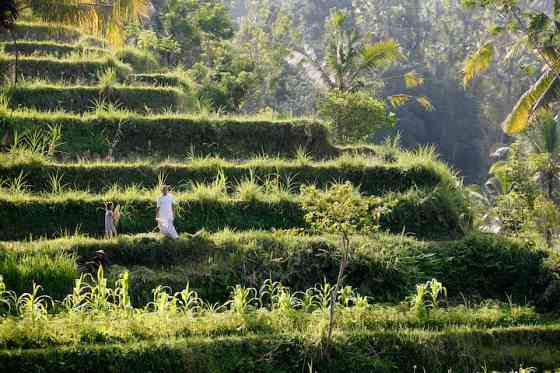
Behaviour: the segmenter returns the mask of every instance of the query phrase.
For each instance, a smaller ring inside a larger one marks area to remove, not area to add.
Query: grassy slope
[[[55,57],[45,57],[25,56],[18,59],[18,76],[28,79],[47,79],[52,82],[93,83],[97,81],[97,76],[98,72],[110,68],[114,68],[121,79],[125,79],[128,74],[132,73],[132,69],[127,65],[116,60],[110,56],[106,57],[87,58],[59,59]],[[14,56],[0,56],[0,77],[9,77],[12,71],[15,61]]]
[[[124,188],[134,185],[138,187],[150,189],[157,186],[162,178],[176,190],[181,192],[190,183],[210,183],[214,181],[219,172],[223,173],[230,188],[243,180],[252,180],[261,185],[274,181],[283,183],[288,190],[298,190],[301,184],[314,184],[324,187],[336,181],[349,181],[358,186],[363,193],[369,195],[381,195],[388,192],[403,192],[413,187],[424,189],[433,188],[450,180],[450,174],[444,169],[436,169],[428,160],[419,158],[407,160],[403,159],[393,163],[385,163],[376,159],[344,156],[335,160],[318,162],[307,160],[285,160],[277,158],[264,158],[249,160],[245,162],[233,162],[218,158],[192,159],[187,162],[167,162],[161,163],[144,161],[128,162],[98,162],[64,163],[31,160],[11,161],[7,157],[0,165],[0,174],[4,180],[12,180],[23,174],[29,190],[35,192],[50,192],[50,177],[59,176],[62,183],[76,190],[88,190],[94,193],[104,192],[114,185]]]
[[[271,334],[254,335],[248,332],[246,336],[225,336],[174,338],[167,337],[151,342],[119,343],[122,337],[118,336],[105,344],[95,343],[95,339],[101,342],[113,332],[103,332],[104,325],[98,325],[82,331],[83,343],[63,348],[4,350],[0,351],[0,364],[11,372],[26,372],[39,370],[45,372],[98,372],[101,366],[108,371],[194,372],[289,372],[306,371],[311,363],[319,372],[409,372],[418,369],[433,372],[472,372],[483,366],[491,370],[508,371],[521,365],[545,369],[553,369],[560,366],[560,349],[557,342],[560,337],[560,325],[553,325],[540,327],[526,326],[488,329],[470,328],[435,331],[403,329],[399,331],[364,331],[337,335],[328,359],[322,354],[318,338],[299,334],[290,329],[292,323],[286,321],[283,326],[290,331]],[[258,317],[238,317],[237,330],[259,329]],[[161,320],[160,328],[170,322]],[[261,317],[260,323],[266,322],[266,317]],[[206,323],[204,319],[198,319],[199,323]],[[125,323],[129,328],[135,324]]]
[[[110,50],[101,48],[89,47],[77,44],[62,43],[50,40],[46,41],[24,40],[17,40],[17,46],[12,43],[8,42],[0,44],[0,49],[3,49],[7,53],[14,55],[16,52],[21,56],[55,56],[61,58],[73,54],[84,54],[91,55],[96,54],[100,56],[108,55]]]
[[[93,86],[75,86],[48,84],[34,84],[30,86],[20,86],[10,91],[10,105],[11,109],[28,108],[43,111],[53,111],[61,109],[71,113],[82,113],[94,111],[96,102],[111,102],[123,110],[142,113],[159,113],[166,110],[177,112],[184,111],[187,98],[183,92],[176,88],[162,87],[150,87],[146,86],[136,87],[117,85],[110,87],[110,92],[101,93],[101,87]]]
[[[190,283],[206,300],[224,302],[229,295],[230,287],[239,284],[258,288],[268,277],[281,282],[295,290],[306,290],[325,280],[335,282],[338,267],[332,254],[340,244],[331,237],[298,236],[291,232],[223,232],[201,234],[193,240],[185,237],[175,243],[153,235],[122,236],[115,240],[100,240],[83,237],[72,237],[47,241],[0,243],[0,269],[9,287],[21,293],[30,289],[33,280],[44,286],[47,292],[59,299],[69,291],[77,274],[73,262],[75,256],[90,255],[97,250],[106,250],[114,266],[112,278],[127,267],[131,272],[131,293],[136,304],[146,304],[152,297],[151,290],[159,285],[169,285],[177,292]],[[559,294],[554,292],[554,271],[559,272],[557,257],[523,243],[490,235],[471,234],[461,240],[445,242],[418,241],[412,238],[383,234],[372,239],[355,237],[352,244],[356,251],[350,262],[345,283],[354,286],[362,295],[373,296],[376,302],[398,302],[413,291],[417,283],[436,277],[448,287],[450,297],[463,295],[506,300],[509,295],[514,302],[534,302],[543,308],[557,307],[555,299]]]
[[[103,195],[92,195],[85,192],[68,192],[54,195],[0,194],[0,240],[12,240],[23,239],[31,235],[36,237],[57,235],[63,232],[79,231],[93,235],[102,233],[102,207],[104,201],[110,200],[121,207],[123,216],[119,228],[123,233],[139,233],[152,231],[155,227],[153,214],[157,191],[144,191],[136,189],[121,191],[111,191]],[[298,195],[282,192],[268,192],[255,184],[240,184],[238,195],[230,196],[210,186],[195,188],[190,192],[175,194],[178,204],[179,213],[175,223],[178,230],[192,233],[204,228],[213,231],[228,227],[239,230],[254,229],[283,229],[307,227],[304,217],[304,212],[299,202]],[[438,188],[433,191],[414,190],[403,193],[389,194],[371,201],[371,207],[383,207],[380,223],[381,229],[397,233],[405,232],[423,238],[441,239],[460,236],[467,211],[464,199],[459,192]]]
[[[337,149],[329,142],[326,128],[320,122],[300,119],[280,120],[255,116],[224,116],[172,114],[144,116],[127,112],[103,112],[83,116],[64,113],[42,113],[29,111],[0,112],[0,132],[15,130],[20,132],[29,128],[45,129],[49,126],[61,126],[63,135],[60,150],[70,156],[85,156],[93,154],[106,155],[119,132],[114,155],[122,158],[137,155],[155,157],[168,157],[183,158],[192,151],[202,155],[213,154],[235,159],[246,159],[262,154],[288,156],[294,156],[301,147],[315,157],[326,157],[338,153]]]

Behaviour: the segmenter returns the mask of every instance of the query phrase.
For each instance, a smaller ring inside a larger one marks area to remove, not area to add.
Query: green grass
[[[87,47],[77,44],[72,44],[62,43],[50,40],[46,41],[22,40],[18,40],[16,45],[10,42],[6,42],[1,45],[0,48],[3,48],[6,53],[15,54],[17,49],[20,56],[32,56],[37,57],[41,56],[46,57],[52,57],[54,56],[59,58],[66,57],[73,54],[83,54],[87,56],[95,55],[100,56],[108,55],[110,53],[107,49]]]
[[[49,125],[57,125],[62,127],[62,143],[60,150],[70,157],[105,156],[114,144],[114,156],[118,158],[128,158],[138,155],[163,158],[168,157],[183,158],[194,151],[201,156],[210,154],[219,155],[233,159],[245,159],[263,154],[294,157],[299,149],[304,148],[314,156],[318,158],[331,156],[337,153],[336,148],[329,142],[327,129],[318,121],[306,119],[271,119],[265,116],[238,116],[167,114],[145,116],[117,110],[113,108],[92,114],[80,115],[57,112],[38,112],[30,110],[8,111],[0,112],[0,132],[4,135],[6,131],[23,131],[35,128],[45,128]]]
[[[19,86],[10,90],[10,105],[11,109],[29,108],[41,111],[55,111],[61,109],[67,112],[82,113],[94,111],[97,105],[101,102],[112,103],[121,109],[145,114],[152,113],[160,113],[164,111],[179,112],[184,110],[188,99],[183,92],[175,88],[161,87],[133,87],[116,84],[102,92],[99,86],[72,86],[48,83],[32,83]]]
[[[195,83],[184,74],[171,72],[169,73],[162,73],[140,74],[132,74],[128,76],[127,81],[130,84],[145,84],[155,86],[171,87],[175,87],[180,88],[187,92],[195,90]]]
[[[104,194],[96,195],[81,191],[73,191],[56,179],[51,182],[51,192],[39,195],[25,193],[25,179],[21,188],[5,187],[0,195],[0,240],[22,239],[28,236],[55,236],[61,232],[80,230],[85,233],[94,234],[101,232],[102,212],[103,201],[110,200],[122,206],[123,214],[119,229],[126,233],[150,232],[155,226],[153,214],[155,201],[159,193],[156,188],[151,190],[132,187],[123,190],[115,186]],[[261,185],[249,182],[254,187],[248,192],[247,183],[242,181],[234,188],[233,194],[229,196],[225,181],[219,180],[211,184],[190,184],[187,192],[175,193],[181,213],[175,223],[179,230],[191,233],[203,228],[213,231],[229,227],[236,229],[284,229],[306,227],[303,209],[296,194],[289,193],[283,188],[273,185],[275,189],[266,191]],[[403,232],[423,238],[448,238],[460,236],[465,228],[462,224],[467,224],[469,214],[465,201],[460,192],[438,187],[431,191],[411,190],[404,193],[390,193],[370,201],[372,207],[382,207],[380,228],[397,234]]]
[[[132,69],[127,65],[116,60],[111,56],[101,58],[95,54],[89,58],[87,54],[80,54],[64,59],[59,59],[55,57],[42,57],[26,56],[19,58],[18,65],[18,75],[25,79],[46,79],[52,82],[93,83],[97,81],[97,73],[111,67],[116,69],[120,78],[125,79],[127,75],[131,73]],[[15,60],[13,56],[0,56],[0,77],[9,78],[14,66]]]
[[[220,171],[230,183],[230,191],[235,184],[252,176],[256,183],[270,189],[273,184],[280,184],[285,189],[295,191],[303,184],[316,184],[323,187],[335,182],[349,181],[358,186],[363,193],[369,195],[381,195],[388,192],[403,192],[415,186],[422,189],[434,188],[449,178],[449,169],[436,169],[422,160],[410,161],[403,155],[403,162],[388,164],[374,158],[344,156],[333,160],[302,163],[296,160],[288,160],[277,158],[263,158],[251,159],[244,162],[233,162],[218,158],[192,158],[182,162],[154,162],[144,161],[122,162],[95,162],[61,163],[49,161],[37,161],[10,160],[9,156],[4,156],[0,165],[0,174],[4,180],[14,179],[23,174],[30,190],[34,192],[49,191],[49,181],[53,175],[59,175],[63,183],[76,190],[88,190],[94,193],[100,193],[116,183],[122,188],[136,186],[150,189],[157,186],[161,178],[165,178],[167,184],[173,185],[175,190],[183,191],[189,182],[204,183],[211,183]]]
[[[33,350],[5,350],[0,353],[0,362],[9,372],[26,372],[38,370],[45,372],[98,372],[100,368],[112,371],[189,372],[330,372],[368,372],[393,373],[423,371],[434,373],[445,373],[449,372],[468,373],[481,370],[509,372],[521,365],[534,367],[550,373],[560,365],[560,352],[553,338],[558,338],[558,326],[544,328],[525,327],[496,329],[486,329],[450,330],[442,333],[405,331],[392,333],[382,332],[358,333],[336,338],[330,359],[321,356],[321,346],[315,340],[292,334],[239,337],[228,337],[167,339],[152,343],[142,342],[137,343],[87,344],[64,348],[53,348]]]
[[[150,52],[133,47],[125,47],[115,52],[115,58],[124,63],[132,67],[135,73],[151,73],[155,72],[161,68],[161,65],[154,55]]]
[[[249,287],[258,287],[267,279],[280,282],[296,291],[304,291],[326,281],[334,284],[338,270],[336,253],[341,244],[334,237],[302,235],[296,231],[256,232],[236,232],[227,230],[214,233],[202,232],[193,239],[183,235],[179,241],[170,241],[153,234],[122,236],[108,241],[81,236],[68,236],[54,240],[37,240],[30,242],[0,242],[0,271],[4,276],[8,287],[20,293],[30,291],[33,280],[40,281],[47,293],[59,300],[72,289],[75,270],[72,265],[75,257],[92,255],[96,250],[105,250],[113,266],[109,277],[113,279],[124,270],[130,270],[130,293],[135,304],[144,305],[152,299],[151,289],[161,285],[168,285],[175,291],[179,291],[189,284],[207,301],[223,303],[227,300],[231,287],[240,284]],[[398,303],[414,291],[416,284],[436,277],[447,286],[449,296],[462,302],[462,296],[476,300],[491,298],[520,303],[530,302],[543,310],[558,309],[558,289],[554,292],[560,260],[553,254],[539,250],[525,243],[491,235],[471,234],[457,241],[421,241],[408,237],[380,234],[374,237],[354,237],[351,244],[356,253],[351,257],[344,285],[352,285],[361,295],[373,297],[373,301]],[[43,276],[36,273],[48,273],[51,277]]]
[[[67,43],[73,43],[78,41],[83,34],[78,30],[74,28],[66,26],[57,26],[49,24],[45,24],[36,22],[18,22],[15,28],[15,35],[16,39],[42,41],[55,41]],[[1,41],[11,42],[11,37],[9,33],[2,33],[0,36]]]

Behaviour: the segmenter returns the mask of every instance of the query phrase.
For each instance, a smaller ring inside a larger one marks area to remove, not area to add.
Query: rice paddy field
[[[0,371],[5,372],[466,372],[560,372],[560,257],[526,240],[515,240],[475,231],[470,203],[460,179],[440,160],[432,147],[407,152],[392,144],[347,148],[333,146],[323,123],[314,118],[297,118],[274,115],[231,116],[201,111],[197,88],[181,71],[163,71],[129,51],[113,51],[102,42],[71,29],[58,31],[41,24],[21,23],[18,28],[21,82],[17,87],[6,88],[0,98]],[[352,252],[334,305],[331,297],[345,240],[309,225],[303,201],[305,186],[314,185],[321,190],[350,181],[358,198],[380,214],[377,231],[350,235],[348,244]],[[156,230],[155,201],[163,184],[171,185],[178,203],[175,223],[181,238],[174,240],[163,238]],[[112,201],[121,211],[117,238],[103,237],[104,201]],[[103,249],[110,261],[109,270],[85,275],[76,263],[80,258],[89,257]],[[14,51],[7,39],[0,54],[0,74],[9,74]],[[337,315],[331,337],[327,333],[332,309]]]

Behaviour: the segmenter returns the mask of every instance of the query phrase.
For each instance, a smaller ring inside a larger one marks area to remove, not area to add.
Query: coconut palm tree
[[[295,53],[301,55],[309,64],[307,68],[309,74],[315,79],[320,80],[319,85],[328,90],[336,90],[340,92],[353,92],[365,90],[374,91],[383,81],[391,78],[385,78],[381,76],[400,59],[404,58],[398,43],[392,39],[371,42],[369,35],[361,35],[354,27],[345,27],[349,17],[345,12],[337,10],[332,13],[326,25],[328,38],[326,42],[324,62],[322,62],[304,48],[295,48]],[[404,82],[407,88],[412,88],[420,86],[424,83],[424,79],[413,71],[393,78],[404,78]],[[395,108],[405,104],[415,97],[405,94],[398,94],[387,98]],[[428,110],[433,110],[431,103],[427,97],[416,97],[417,103]]]
[[[503,8],[510,19],[516,23],[518,32],[515,41],[508,46],[506,55],[510,57],[518,56],[523,49],[531,50],[544,65],[543,70],[538,80],[520,97],[512,110],[502,124],[504,132],[511,135],[521,132],[528,128],[531,121],[536,118],[541,109],[547,109],[560,101],[560,47],[557,42],[560,31],[560,0],[542,0],[534,2],[530,12],[524,12],[516,5],[509,5]],[[467,86],[474,78],[488,69],[497,55],[496,50],[497,40],[492,40],[483,44],[481,48],[467,58],[463,67],[464,79],[464,85]],[[524,18],[528,13],[530,21],[526,23]]]

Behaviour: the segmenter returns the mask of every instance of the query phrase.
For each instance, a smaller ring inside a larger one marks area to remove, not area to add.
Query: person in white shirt
[[[162,194],[157,200],[156,219],[160,232],[165,236],[174,239],[178,239],[179,237],[178,233],[177,233],[173,223],[174,219],[174,207],[175,201],[173,197],[170,193],[169,186],[165,185],[162,188]]]

